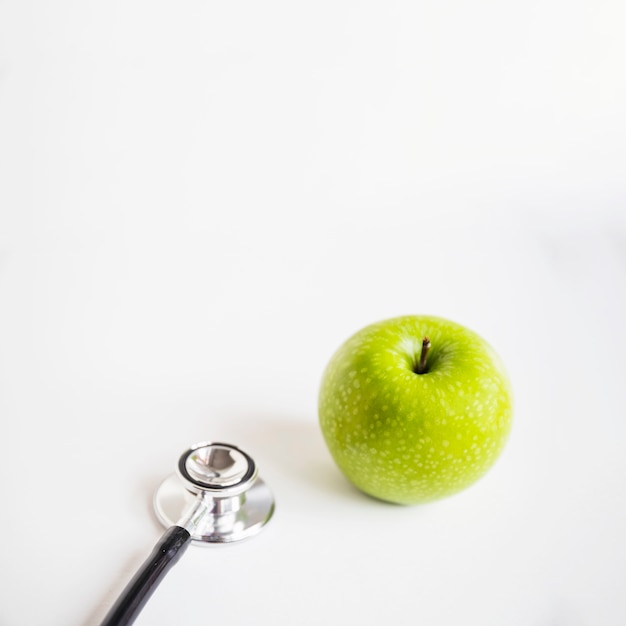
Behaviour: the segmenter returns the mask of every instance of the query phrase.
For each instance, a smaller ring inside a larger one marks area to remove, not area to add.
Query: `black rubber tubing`
[[[162,536],[150,555],[142,565],[111,608],[101,626],[124,626],[132,624],[156,588],[167,573],[183,554],[190,542],[190,533],[185,529],[178,526],[172,526]]]

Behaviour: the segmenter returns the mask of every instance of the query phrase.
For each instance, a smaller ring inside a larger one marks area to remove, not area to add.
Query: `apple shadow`
[[[293,495],[301,493],[308,498],[335,498],[348,499],[358,502],[366,502],[371,499],[353,486],[341,473],[335,464],[327,448],[316,420],[299,416],[270,416],[261,414],[239,413],[235,411],[227,416],[229,443],[233,443],[250,453],[258,465],[260,474],[276,492]]]
[[[267,466],[267,472],[272,472],[272,478],[279,484],[308,492],[308,496],[347,498],[362,502],[370,499],[347,481],[335,464],[326,446],[317,422],[309,419],[281,417],[257,418],[250,423],[244,437],[250,440],[251,449],[258,450],[260,469],[263,473],[263,466]]]

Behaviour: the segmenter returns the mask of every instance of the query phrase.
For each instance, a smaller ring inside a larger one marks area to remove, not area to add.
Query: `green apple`
[[[448,496],[470,486],[491,467],[504,447],[511,426],[512,414],[512,396],[510,384],[500,359],[487,342],[471,330],[445,319],[429,316],[404,316],[376,323],[361,330],[345,342],[333,356],[324,373],[319,394],[319,413],[321,429],[331,454],[340,469],[351,482],[367,494],[383,500],[405,504],[421,503]]]

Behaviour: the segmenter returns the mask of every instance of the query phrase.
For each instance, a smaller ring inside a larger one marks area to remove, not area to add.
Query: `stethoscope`
[[[120,626],[132,623],[167,572],[177,562],[191,542],[207,545],[235,542],[252,536],[259,532],[272,516],[275,507],[272,492],[258,476],[256,464],[248,454],[233,445],[203,442],[194,445],[182,454],[179,460],[176,473],[168,477],[159,487],[154,498],[154,507],[158,519],[167,529],[155,546],[152,552],[128,584],[103,621],[101,626]]]

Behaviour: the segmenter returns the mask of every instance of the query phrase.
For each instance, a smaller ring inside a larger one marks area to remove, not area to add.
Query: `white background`
[[[437,1],[185,1],[56,2],[0,0],[0,486],[1,502],[0,625],[96,625],[162,533],[151,510],[151,496],[188,444],[205,439],[230,441],[251,452],[278,499],[275,518],[258,538],[230,547],[189,550],[152,597],[136,624],[212,623],[226,625],[412,624],[482,626],[614,626],[626,624],[626,364],[626,9],[620,0]],[[371,500],[349,487],[331,461],[317,427],[317,388],[325,364],[343,340],[369,322],[406,313],[434,313],[468,325],[490,341],[506,362],[516,393],[515,427],[503,456],[484,479],[461,495],[428,506],[400,508]]]

